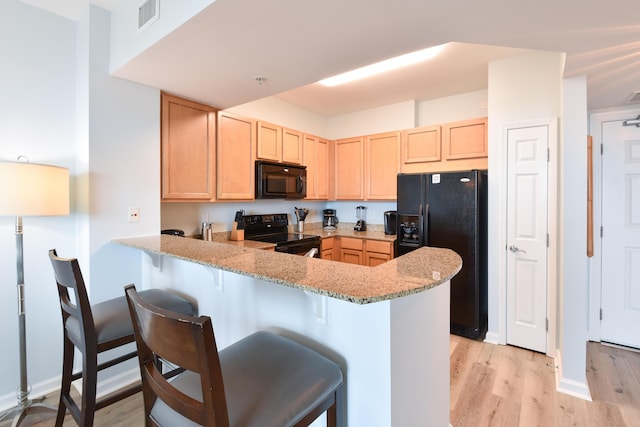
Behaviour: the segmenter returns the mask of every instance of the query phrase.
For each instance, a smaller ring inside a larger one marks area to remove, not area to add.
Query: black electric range
[[[321,236],[298,233],[290,233],[288,230],[288,215],[283,213],[278,214],[256,215],[249,215],[243,216],[245,239],[271,243],[276,243],[275,251],[280,252],[302,255],[307,255],[311,250],[316,249],[314,257],[319,258]]]

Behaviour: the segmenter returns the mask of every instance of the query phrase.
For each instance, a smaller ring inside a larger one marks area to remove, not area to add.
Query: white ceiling
[[[587,75],[589,110],[627,105],[632,92],[640,90],[640,25],[636,0],[610,0],[606,2],[586,2],[582,0],[539,0],[535,2],[456,0],[322,0],[218,0],[197,16],[116,71],[116,75],[223,108],[274,95],[286,101],[327,116],[410,100],[426,100],[487,88],[487,62],[531,49],[567,53],[564,77]],[[322,78],[408,52],[449,42],[438,58],[408,69],[340,87],[325,88],[313,83]],[[75,20],[89,2],[111,10],[122,0],[22,0]],[[267,79],[261,86],[255,82],[257,75]]]

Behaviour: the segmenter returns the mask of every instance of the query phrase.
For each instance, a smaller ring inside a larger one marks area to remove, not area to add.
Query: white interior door
[[[548,198],[547,194],[549,125],[512,129],[508,130],[507,140],[508,162],[507,205],[508,212],[507,219],[507,343],[545,353],[546,349],[547,319],[547,275],[548,227],[547,218]]]
[[[602,189],[602,222],[603,226],[602,243],[601,340],[633,347],[640,348],[640,128],[633,126],[623,126],[621,121],[603,122]]]

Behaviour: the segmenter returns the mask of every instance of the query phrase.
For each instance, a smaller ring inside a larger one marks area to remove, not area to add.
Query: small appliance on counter
[[[304,233],[304,221],[309,212],[307,208],[300,208],[294,207],[295,211],[295,213],[298,223],[298,232],[302,233],[303,231]]]
[[[201,232],[202,240],[208,241],[212,241],[212,224],[208,222],[203,222],[201,228]]]
[[[323,209],[323,229],[326,231],[331,231],[336,230],[336,226],[338,222],[336,215],[336,209]]]
[[[241,210],[236,212],[230,235],[230,240],[235,241],[244,241],[244,232],[245,224],[244,215],[244,211]]]
[[[397,211],[384,211],[384,234],[389,235],[393,235],[397,232],[396,228],[397,220]]]
[[[356,217],[357,219],[356,224],[354,228],[355,231],[366,231],[366,209],[368,209],[364,206],[357,206],[356,209]]]

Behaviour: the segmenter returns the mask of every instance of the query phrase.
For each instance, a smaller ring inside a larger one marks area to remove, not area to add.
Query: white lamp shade
[[[69,215],[69,174],[68,169],[54,166],[19,162],[0,162],[0,216],[36,216]]]

